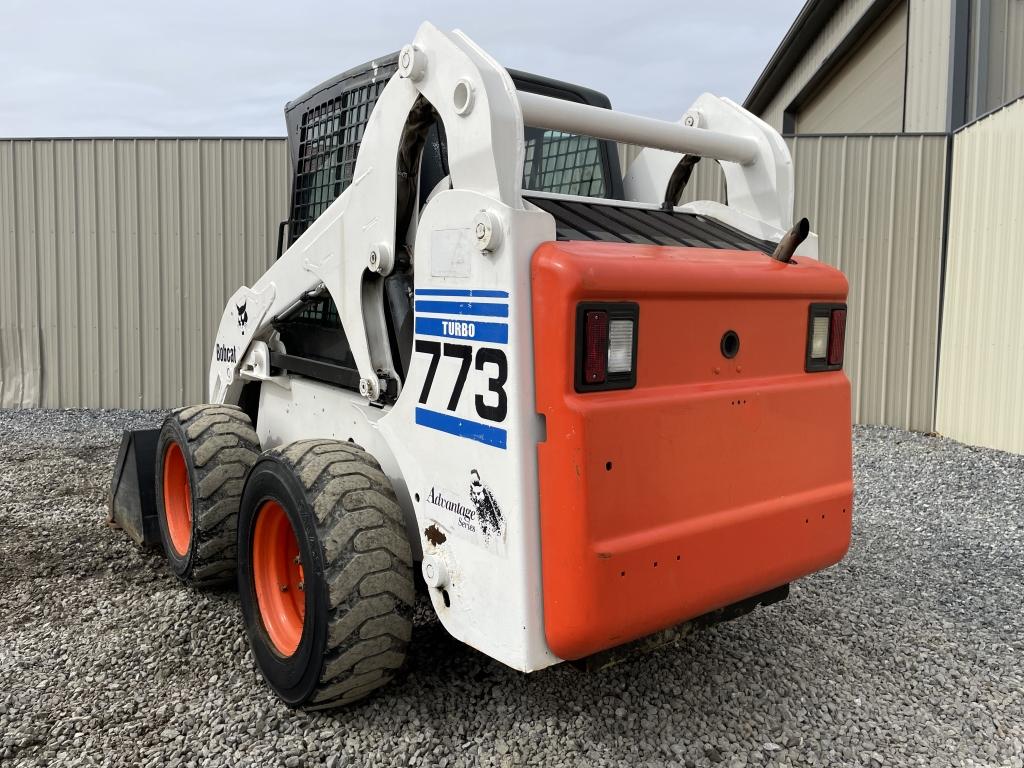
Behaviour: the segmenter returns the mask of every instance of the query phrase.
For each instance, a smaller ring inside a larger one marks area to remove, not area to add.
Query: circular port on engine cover
[[[720,349],[723,356],[728,359],[732,359],[738,354],[740,347],[740,340],[738,334],[732,330],[728,330],[723,334],[720,345]]]

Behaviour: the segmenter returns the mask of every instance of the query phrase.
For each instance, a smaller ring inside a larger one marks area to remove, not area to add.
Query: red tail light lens
[[[604,383],[607,377],[608,339],[608,313],[604,311],[586,311],[585,316],[584,364],[584,383],[589,384],[597,384]]]
[[[844,359],[846,308],[833,309],[831,313],[827,361],[829,366],[842,366]]]

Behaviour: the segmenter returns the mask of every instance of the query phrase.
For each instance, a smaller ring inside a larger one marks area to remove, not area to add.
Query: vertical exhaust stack
[[[809,220],[805,217],[799,220],[782,238],[775,250],[771,255],[772,258],[783,263],[792,263],[792,257],[798,247],[807,237],[810,231]]]

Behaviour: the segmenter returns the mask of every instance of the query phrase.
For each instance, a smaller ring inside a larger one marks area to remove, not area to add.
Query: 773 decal
[[[454,412],[460,402],[471,365],[477,370],[488,374],[488,391],[483,394],[476,394],[474,400],[476,411],[481,418],[494,422],[503,422],[507,416],[508,400],[504,387],[508,379],[508,365],[505,353],[501,348],[479,347],[475,349],[470,345],[447,343],[418,339],[415,345],[415,351],[430,355],[431,358],[419,399],[421,406],[427,403],[442,356],[458,361],[459,369],[446,406],[447,410]]]

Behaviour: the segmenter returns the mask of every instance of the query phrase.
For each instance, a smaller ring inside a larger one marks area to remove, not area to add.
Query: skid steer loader
[[[112,516],[141,542],[161,542],[173,572],[190,585],[236,583],[255,661],[278,696],[291,706],[333,707],[357,700],[391,680],[407,656],[417,581],[451,635],[514,669],[531,672],[566,660],[596,666],[785,597],[791,581],[837,562],[848,548],[852,509],[850,389],[843,367],[847,283],[841,272],[820,263],[806,220],[793,223],[793,171],[787,146],[773,129],[729,100],[703,94],[678,124],[616,112],[599,92],[503,68],[461,32],[445,33],[425,22],[410,46],[323,84],[286,107],[294,179],[290,217],[280,230],[279,258],[255,284],[238,288],[226,305],[210,357],[209,403],[176,409],[159,431],[126,434],[112,489]],[[677,203],[698,159],[721,163],[729,202]],[[646,147],[622,176],[618,144]]]

